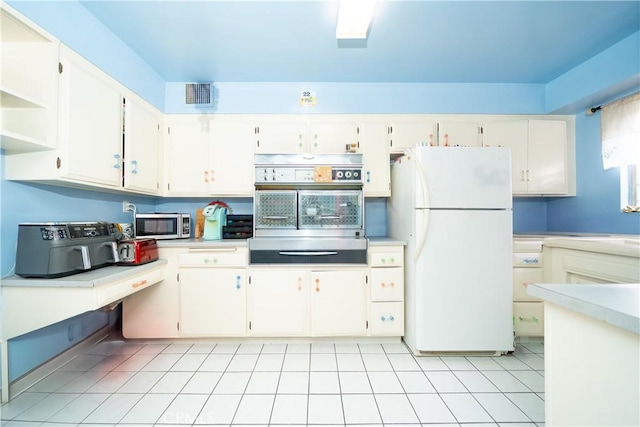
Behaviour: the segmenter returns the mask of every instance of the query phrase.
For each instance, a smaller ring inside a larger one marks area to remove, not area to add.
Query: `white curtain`
[[[614,102],[602,108],[601,115],[602,147],[603,166],[605,170],[613,167],[629,165],[640,165],[640,93],[635,94]]]

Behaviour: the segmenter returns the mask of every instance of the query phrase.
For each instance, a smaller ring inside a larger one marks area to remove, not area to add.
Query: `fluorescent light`
[[[336,39],[366,39],[368,30],[375,6],[375,0],[340,0],[339,3],[338,17],[336,31]]]

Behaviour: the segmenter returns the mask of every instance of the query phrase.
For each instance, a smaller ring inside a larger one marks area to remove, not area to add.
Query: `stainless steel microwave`
[[[135,220],[134,230],[136,238],[175,239],[189,239],[191,234],[191,218],[189,214],[185,213],[136,213]]]

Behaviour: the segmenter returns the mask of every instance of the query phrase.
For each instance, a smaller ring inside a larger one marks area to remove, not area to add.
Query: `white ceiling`
[[[630,35],[640,30],[640,1],[424,1],[378,0],[368,40],[356,46],[339,45],[334,35],[338,0],[260,1],[139,1],[80,1],[92,14],[128,45],[168,82],[195,81],[242,82],[354,82],[546,83]]]

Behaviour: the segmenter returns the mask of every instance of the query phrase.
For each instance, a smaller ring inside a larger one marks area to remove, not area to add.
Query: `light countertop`
[[[159,248],[176,248],[180,247],[201,248],[238,247],[247,247],[247,239],[227,239],[206,241],[201,239],[174,239],[172,240],[158,240],[158,244]],[[368,240],[370,246],[387,246],[398,245],[405,246],[407,242],[387,237],[369,237]]]
[[[640,238],[637,236],[627,236],[625,237],[593,238],[586,237],[584,238],[548,238],[544,240],[544,246],[552,248],[561,248],[623,256],[640,258]]]
[[[39,287],[84,288],[89,288],[98,287],[102,285],[128,279],[136,275],[145,273],[148,271],[167,264],[167,260],[163,259],[158,260],[145,264],[134,266],[109,266],[93,270],[64,277],[51,279],[37,278],[25,278],[15,275],[4,278],[0,281],[1,286],[6,287],[31,287],[35,288]]]
[[[640,284],[530,284],[527,288],[527,293],[545,301],[621,328],[640,335]]]

